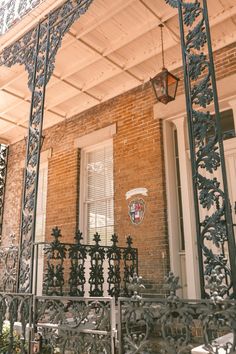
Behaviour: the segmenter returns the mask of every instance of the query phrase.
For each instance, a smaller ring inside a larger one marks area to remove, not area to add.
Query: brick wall
[[[114,169],[115,191],[115,230],[119,235],[120,245],[124,244],[126,235],[131,234],[134,240],[134,246],[138,247],[140,272],[148,283],[152,284],[163,283],[163,276],[169,268],[166,209],[162,125],[161,121],[154,120],[153,113],[154,96],[149,83],[97,106],[69,120],[50,128],[44,132],[45,138],[42,151],[52,148],[52,156],[49,160],[47,205],[46,238],[50,239],[51,229],[56,225],[62,229],[63,241],[72,241],[78,220],[78,202],[79,154],[78,150],[74,148],[74,139],[114,123],[117,125],[117,133],[114,137]],[[9,164],[6,187],[6,196],[4,214],[3,243],[7,244],[7,236],[12,232],[19,236],[20,211],[22,184],[22,167],[20,163],[24,159],[25,147],[25,141],[10,145]],[[124,194],[129,190],[138,187],[144,187],[148,189],[148,196],[144,197],[146,204],[146,210],[144,219],[141,225],[136,226],[131,223],[128,214],[128,204]],[[218,51],[215,55],[217,77],[220,78],[236,71],[236,43]],[[182,69],[177,69],[176,73],[182,79]],[[183,93],[183,83],[181,81],[178,93]]]
[[[79,157],[78,150],[74,148],[74,139],[114,123],[117,125],[117,133],[114,137],[114,169],[115,191],[115,231],[119,234],[120,245],[124,245],[125,238],[129,233],[133,236],[134,244],[139,250],[139,257],[140,273],[151,283],[162,282],[163,272],[167,272],[168,247],[166,225],[166,209],[164,175],[162,132],[161,122],[153,119],[153,111],[154,97],[149,84],[144,87],[138,88],[91,109],[70,120],[65,123],[59,124],[44,132],[45,138],[43,145],[43,151],[52,148],[52,156],[49,160],[47,205],[46,238],[50,239],[51,229],[56,225],[62,229],[63,241],[71,242],[77,225],[78,215],[78,181]],[[4,240],[11,231],[19,233],[20,207],[20,198],[22,182],[22,168],[18,163],[24,159],[24,141],[10,146],[9,166],[4,221]],[[144,187],[148,189],[148,196],[144,197],[146,204],[146,210],[144,219],[141,225],[136,226],[131,223],[128,214],[128,202],[125,197],[125,193],[129,190],[138,187]],[[17,196],[12,192],[17,190]],[[14,176],[18,177],[14,181]]]

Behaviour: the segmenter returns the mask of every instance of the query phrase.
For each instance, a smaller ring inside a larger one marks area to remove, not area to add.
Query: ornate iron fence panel
[[[115,306],[114,299],[110,298],[93,298],[65,297],[43,297],[35,297],[35,312],[34,327],[37,331],[36,337],[40,344],[40,349],[35,353],[52,353],[56,352],[62,354],[68,353],[73,354],[111,354],[115,353],[114,345],[116,336],[115,319]]]
[[[2,228],[3,220],[4,203],[5,195],[5,190],[7,171],[8,151],[8,146],[4,145],[5,144],[0,144],[0,245],[1,243]]]
[[[198,238],[199,260],[201,287],[202,296],[206,296],[208,292],[206,288],[206,276],[210,275],[212,270],[216,267],[221,271],[226,287],[222,288],[222,295],[226,296],[231,295],[236,297],[236,250],[230,203],[228,193],[223,144],[220,123],[219,109],[216,85],[208,15],[207,0],[186,1],[178,0],[164,0],[172,6],[178,8],[184,74],[190,148],[191,156],[197,234]],[[222,176],[222,185],[213,175],[213,171],[218,171]],[[215,117],[209,113],[209,105],[214,105]],[[204,214],[201,209],[205,210]]]
[[[185,353],[190,353],[194,347],[197,354],[204,349],[207,353],[227,354],[235,352],[236,346],[236,300],[225,300],[220,296],[223,278],[220,273],[214,270],[208,280],[210,295],[210,300],[183,300],[178,298],[176,291],[182,287],[178,284],[179,278],[174,276],[171,271],[165,279],[165,286],[169,294],[168,298],[144,298],[139,294],[142,290],[141,277],[134,277],[130,286],[133,290],[133,294],[132,298],[119,298],[118,307],[119,354],[149,354],[170,353],[174,354]]]
[[[52,295],[61,296],[65,295],[76,296],[86,296],[86,287],[88,296],[105,296],[104,285],[108,284],[107,295],[117,298],[121,295],[128,295],[128,286],[130,278],[135,274],[138,274],[138,250],[132,247],[132,239],[129,235],[127,239],[127,247],[118,247],[118,237],[114,234],[111,239],[112,246],[102,246],[99,234],[94,234],[94,244],[88,245],[82,243],[83,237],[80,231],[77,232],[75,238],[76,244],[69,244],[60,242],[61,232],[57,227],[52,230],[53,241],[49,244],[43,244],[45,255],[45,267],[40,271],[44,273],[43,284],[43,292],[47,295]],[[36,244],[35,247],[39,247],[42,243]],[[36,267],[37,272],[40,270]]]
[[[119,354],[149,354],[170,353],[174,354],[181,353],[191,353],[192,348],[204,345],[200,350],[204,349],[209,353],[220,353],[225,354],[235,351],[236,328],[235,324],[236,308],[236,302],[233,300],[228,300],[217,302],[205,300],[199,301],[195,301],[175,299],[145,298],[141,299],[119,298],[119,304],[120,324],[119,337],[120,347]],[[219,338],[221,338],[221,345],[219,339]]]
[[[17,279],[17,270],[18,258],[18,246],[14,245],[14,241],[15,235],[11,235],[10,245],[7,247],[0,247],[0,291],[9,292],[14,292],[16,291]]]
[[[27,354],[31,352],[31,327],[32,305],[32,296],[23,294],[16,294],[0,293],[0,353],[3,354],[17,354],[15,353]]]

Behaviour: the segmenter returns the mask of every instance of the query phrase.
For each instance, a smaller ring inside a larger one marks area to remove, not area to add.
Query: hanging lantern
[[[163,103],[163,104],[167,104],[169,102],[174,100],[176,96],[179,78],[178,78],[172,74],[165,68],[164,61],[164,56],[163,35],[163,24],[158,25],[161,29],[161,35],[162,53],[162,57],[163,67],[162,71],[153,78],[150,79],[151,82],[156,96],[157,100]]]

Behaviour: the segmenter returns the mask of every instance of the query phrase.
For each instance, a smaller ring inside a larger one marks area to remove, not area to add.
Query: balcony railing
[[[217,271],[210,278],[211,292],[211,298],[207,300],[183,300],[178,298],[176,291],[178,284],[177,278],[170,274],[166,279],[167,290],[170,295],[166,298],[160,298],[156,297],[144,298],[139,293],[143,288],[140,277],[134,277],[130,285],[133,294],[132,298],[119,298],[117,309],[115,305],[115,299],[110,297],[96,297],[36,296],[28,294],[12,294],[0,293],[0,354],[34,354],[50,354],[54,353],[67,354],[157,354],[161,353],[182,354],[201,353],[205,352],[211,354],[226,354],[235,353],[236,341],[236,304],[235,300],[224,300],[217,291],[221,287]]]
[[[129,280],[134,274],[138,274],[138,250],[132,246],[132,239],[129,235],[127,238],[127,245],[124,247],[118,247],[118,238],[115,234],[111,237],[111,246],[102,246],[99,233],[94,235],[94,244],[90,245],[84,244],[82,234],[78,231],[75,237],[75,243],[66,243],[60,242],[61,232],[56,226],[52,232],[53,239],[51,243],[40,242],[35,244],[35,255],[34,290],[36,295],[61,296],[110,296],[117,299],[120,296],[128,296],[128,288]],[[12,292],[16,291],[18,247],[14,245],[14,240],[12,239],[9,247],[0,247],[0,291]]]
[[[1,1],[0,8],[0,35],[2,35],[7,32],[10,28],[31,10],[35,8],[37,6],[42,2],[45,0],[3,0],[5,1]]]

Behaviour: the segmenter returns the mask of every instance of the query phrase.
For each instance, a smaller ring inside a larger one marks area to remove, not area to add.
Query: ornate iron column
[[[206,281],[214,269],[225,280],[222,289],[222,296],[236,296],[236,251],[231,209],[229,198],[222,136],[221,132],[219,108],[213,59],[207,4],[206,0],[196,0],[191,2],[183,0],[165,0],[169,5],[178,9],[183,63],[189,138],[192,167],[194,198],[199,260],[201,291],[202,297],[208,296]],[[222,184],[212,175],[215,170],[220,171],[222,178]],[[209,105],[214,105],[215,117],[209,113]],[[205,209],[204,214],[199,210]]]
[[[2,227],[3,219],[4,203],[5,193],[5,189],[7,170],[8,150],[8,146],[5,145],[5,144],[0,144],[0,244],[1,246]]]
[[[19,292],[32,292],[35,228],[36,217],[37,195],[40,154],[44,109],[44,105],[46,86],[54,69],[55,63],[55,58],[62,41],[63,37],[68,31],[73,23],[83,14],[86,12],[93,0],[68,0],[60,7],[48,15],[38,26],[27,33],[17,42],[8,48],[4,50],[1,56],[1,64],[5,65],[9,67],[17,63],[24,65],[29,75],[28,85],[32,93],[29,123],[26,158],[22,207],[21,226],[21,233],[19,255],[18,284],[17,288]]]

